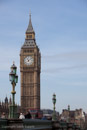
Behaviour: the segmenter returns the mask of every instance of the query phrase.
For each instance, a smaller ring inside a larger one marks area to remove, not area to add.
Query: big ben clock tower
[[[22,47],[21,46],[20,57],[20,65],[21,81],[21,106],[22,110],[26,111],[30,109],[40,109],[40,78],[41,62],[41,57],[39,49],[36,43],[35,36],[35,32],[34,32],[31,20],[31,13],[30,15],[29,24],[27,29],[26,32],[26,36],[25,41]]]

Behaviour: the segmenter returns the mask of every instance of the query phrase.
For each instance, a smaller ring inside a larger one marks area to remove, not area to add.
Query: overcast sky
[[[55,92],[57,100],[56,105],[56,110],[60,112],[64,109],[66,109],[69,104],[72,110],[81,108],[85,111],[87,111],[87,0],[30,0],[0,0],[0,98],[2,102],[6,95],[10,98],[12,87],[9,81],[9,77],[10,67],[14,61],[18,68],[19,81],[16,87],[16,102],[20,104],[20,49],[24,42],[25,38],[25,32],[27,28],[29,21],[29,10],[31,10],[31,15],[33,27],[35,31],[36,35],[36,42],[40,49],[42,58],[41,59],[41,108],[48,108],[52,109],[53,107],[52,100],[52,96]]]

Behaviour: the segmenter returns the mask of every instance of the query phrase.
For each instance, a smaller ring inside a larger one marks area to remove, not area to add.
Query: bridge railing
[[[81,130],[79,126],[78,126],[73,123],[69,123],[61,121],[57,121],[55,122],[46,120],[32,119],[22,119],[24,120],[18,119],[0,119],[0,130]]]

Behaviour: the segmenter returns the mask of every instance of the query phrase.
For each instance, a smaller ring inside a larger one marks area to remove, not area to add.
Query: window
[[[24,53],[33,53],[35,51],[33,50],[24,50]]]

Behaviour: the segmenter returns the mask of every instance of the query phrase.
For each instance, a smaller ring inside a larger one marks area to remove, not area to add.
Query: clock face
[[[33,64],[34,60],[32,57],[33,56],[27,56],[24,60],[24,64],[28,65],[28,66]]]

